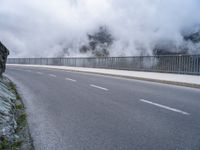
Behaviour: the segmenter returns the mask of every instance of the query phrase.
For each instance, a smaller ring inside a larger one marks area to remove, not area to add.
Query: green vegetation
[[[8,142],[9,141],[4,138],[0,140],[2,141],[0,144],[0,150],[17,150],[21,147],[22,143],[22,141],[15,141],[11,144]]]
[[[16,132],[19,132],[24,126],[25,128],[27,115],[24,113],[20,114],[17,118],[16,123],[17,121],[17,127]]]
[[[17,100],[21,100],[21,97],[17,91],[17,88],[15,84],[11,82],[10,83],[9,85],[10,89],[11,90],[15,93],[16,97]]]
[[[17,104],[16,107],[16,109],[20,110],[24,108],[25,107],[21,104]]]

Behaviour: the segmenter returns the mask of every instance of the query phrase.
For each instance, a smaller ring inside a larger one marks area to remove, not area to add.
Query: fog
[[[182,33],[184,32],[188,32],[200,24],[200,0],[0,0],[0,39],[11,51],[11,57],[44,57],[67,56],[86,56],[79,52],[79,48],[87,42],[87,34],[95,32],[100,26],[106,26],[114,37],[114,42],[110,50],[110,56],[117,56],[151,55],[155,44],[164,41],[171,41],[178,47],[184,44]],[[190,43],[185,44],[191,49],[191,53],[199,53],[198,47],[200,47],[199,44]]]

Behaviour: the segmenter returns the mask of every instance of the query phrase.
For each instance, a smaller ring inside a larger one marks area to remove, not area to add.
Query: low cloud
[[[0,5],[0,39],[11,51],[11,57],[42,57],[65,56],[81,56],[79,50],[81,46],[87,43],[87,34],[95,32],[100,26],[107,26],[115,40],[110,50],[110,55],[115,56],[150,55],[152,55],[154,46],[161,41],[172,41],[178,47],[184,43],[182,34],[186,29],[190,29],[200,24],[200,4],[199,0],[116,0],[41,0],[1,0]],[[186,44],[191,47],[194,53],[199,53],[195,44]]]

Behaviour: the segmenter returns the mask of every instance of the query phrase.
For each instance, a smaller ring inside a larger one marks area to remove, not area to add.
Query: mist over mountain
[[[125,56],[169,54],[200,54],[200,0],[111,0],[41,0],[1,0],[0,5],[0,40],[11,50],[11,57],[51,57],[84,56]]]

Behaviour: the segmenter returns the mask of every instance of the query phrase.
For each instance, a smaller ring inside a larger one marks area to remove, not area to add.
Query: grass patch
[[[27,117],[25,113],[21,114],[17,119],[17,124],[21,126],[26,120],[26,116]]]
[[[21,97],[17,91],[17,88],[15,84],[11,82],[10,81],[9,87],[10,85],[10,90],[11,90],[15,93],[16,97],[17,100],[21,100]]]
[[[16,98],[17,100],[21,100],[21,97],[17,91],[16,93]]]
[[[25,128],[27,116],[25,113],[21,113],[23,114],[19,114],[21,115],[18,117],[16,121],[17,123],[17,127],[16,132],[18,133],[24,126]]]
[[[20,110],[24,108],[25,107],[21,104],[17,104],[16,107],[16,109]]]
[[[1,141],[0,146],[0,150],[19,150],[20,146],[21,148],[22,142],[23,141],[15,141],[11,144],[8,142],[9,141],[4,138],[2,138]]]
[[[10,82],[9,85],[10,89],[15,92],[17,91],[16,85],[14,83]]]

